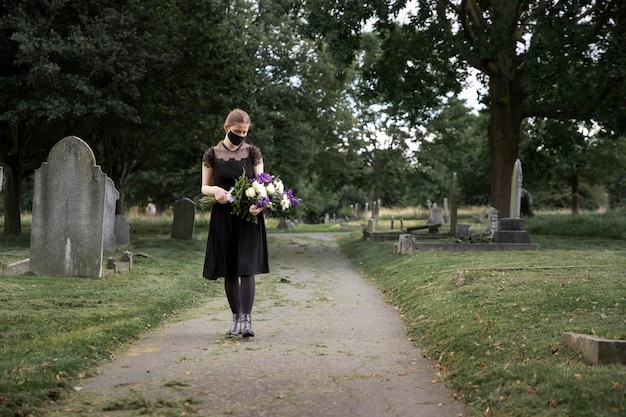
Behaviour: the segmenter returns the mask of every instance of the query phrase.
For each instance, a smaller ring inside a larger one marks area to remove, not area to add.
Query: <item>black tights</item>
[[[232,313],[250,314],[252,309],[255,293],[255,275],[246,275],[239,278],[225,278],[225,291]]]

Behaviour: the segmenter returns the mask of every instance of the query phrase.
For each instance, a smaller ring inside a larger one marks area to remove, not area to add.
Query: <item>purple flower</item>
[[[265,185],[269,185],[272,181],[272,178],[270,174],[263,172],[257,176],[257,178],[258,182]]]
[[[262,208],[267,206],[270,202],[270,201],[269,197],[266,197],[259,199],[257,203],[255,204],[258,208]]]
[[[289,199],[292,206],[299,204],[300,200],[294,197],[292,189],[288,189],[286,193]]]

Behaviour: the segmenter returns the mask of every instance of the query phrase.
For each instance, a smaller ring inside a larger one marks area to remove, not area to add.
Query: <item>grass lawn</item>
[[[626,365],[588,366],[577,352],[561,344],[562,332],[589,333],[608,338],[626,339],[626,218],[625,214],[585,215],[540,215],[526,222],[533,242],[541,245],[538,252],[482,252],[464,253],[420,252],[405,256],[393,255],[393,242],[362,242],[358,232],[341,239],[340,246],[361,272],[377,284],[389,302],[402,312],[408,335],[426,355],[438,361],[442,377],[477,416],[626,416]],[[71,390],[75,380],[89,376],[95,365],[112,357],[119,348],[166,321],[186,317],[214,297],[223,297],[221,285],[199,279],[206,238],[206,218],[198,220],[196,238],[190,241],[170,240],[170,219],[130,219],[134,254],[143,253],[148,257],[135,256],[133,271],[97,279],[0,275],[0,417],[45,415],[46,404],[58,400]],[[29,256],[28,224],[24,224],[24,235],[16,238],[0,237],[0,261],[5,265]],[[339,231],[338,225],[299,225],[294,232]],[[464,287],[454,285],[459,269],[465,281]]]
[[[389,304],[401,310],[408,335],[425,355],[437,361],[443,379],[456,390],[458,399],[469,406],[476,415],[501,416],[626,416],[626,365],[588,365],[578,352],[560,342],[563,332],[594,334],[605,338],[626,340],[626,216],[602,215],[546,215],[525,221],[533,243],[539,243],[539,251],[499,252],[417,252],[407,255],[394,255],[392,242],[364,242],[354,236],[340,240],[341,247],[363,274],[372,279],[385,295]],[[458,273],[463,277],[466,285],[456,287],[455,280]]]

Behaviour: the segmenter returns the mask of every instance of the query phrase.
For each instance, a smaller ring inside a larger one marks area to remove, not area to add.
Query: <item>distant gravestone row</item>
[[[444,212],[428,199],[428,225],[406,228],[405,233],[396,237],[399,239],[394,248],[395,253],[404,254],[419,250],[437,250],[460,251],[489,250],[536,250],[538,245],[530,243],[530,234],[524,229],[524,221],[521,217],[522,214],[532,216],[532,200],[530,196],[522,187],[523,182],[521,161],[517,160],[514,165],[511,181],[510,215],[506,218],[500,218],[497,210],[491,206],[488,213],[488,228],[480,233],[470,234],[470,224],[457,224],[457,196],[458,182],[456,173],[452,174],[450,206],[451,212],[448,218],[447,213],[447,200],[444,198]],[[433,228],[450,219],[450,234],[458,238],[466,238],[471,245],[460,245],[456,243],[418,243],[416,236],[411,231],[428,228],[430,233],[439,231]],[[483,225],[486,209],[474,220]],[[364,230],[364,237],[373,236],[373,231],[368,228]]]

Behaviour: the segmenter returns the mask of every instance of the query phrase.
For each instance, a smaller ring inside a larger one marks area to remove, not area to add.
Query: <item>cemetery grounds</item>
[[[588,365],[579,353],[560,342],[563,332],[587,333],[605,338],[626,340],[626,214],[619,213],[577,215],[541,213],[525,222],[533,243],[539,243],[539,251],[499,252],[418,252],[401,256],[393,253],[393,242],[362,241],[359,230],[338,240],[343,252],[353,261],[355,267],[381,290],[389,304],[398,309],[408,336],[428,357],[436,360],[442,379],[455,390],[458,401],[468,406],[476,416],[626,416],[626,365]],[[193,316],[204,303],[222,295],[222,287],[196,278],[204,255],[207,221],[200,217],[193,241],[170,240],[171,218],[129,218],[136,265],[131,272],[94,279],[2,275],[0,279],[0,416],[43,415],[52,405],[71,404],[74,381],[91,376],[96,365],[114,357],[117,351],[166,321]],[[134,411],[135,415],[194,415],[193,402],[158,404],[147,402],[135,404],[112,404],[103,406]],[[29,224],[25,224],[23,237],[0,237],[0,261],[5,265],[28,256]],[[342,231],[338,224],[296,226],[295,232]],[[259,279],[258,297],[272,297],[274,282]],[[424,221],[406,214],[406,227]],[[391,223],[383,211],[379,227],[383,229]],[[460,273],[465,285],[455,285]],[[267,229],[274,232],[271,222]]]

